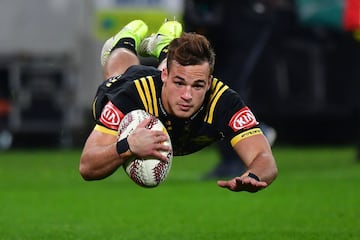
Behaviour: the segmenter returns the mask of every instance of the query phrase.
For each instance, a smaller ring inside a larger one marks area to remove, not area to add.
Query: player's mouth
[[[192,107],[191,105],[185,104],[179,104],[179,107],[181,111],[186,111],[186,112],[190,110]]]

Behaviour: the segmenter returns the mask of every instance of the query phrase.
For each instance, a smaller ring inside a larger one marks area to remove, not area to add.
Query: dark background
[[[254,36],[244,34],[244,30],[238,22],[241,17],[246,18],[248,29],[256,29],[261,25],[272,24],[271,34],[248,74],[248,80],[246,84],[246,93],[247,102],[261,121],[265,122],[276,129],[278,137],[275,144],[359,144],[360,93],[360,43],[354,36],[354,32],[323,24],[304,24],[299,18],[297,6],[294,1],[279,1],[280,5],[273,6],[261,14],[254,12],[253,4],[258,2],[265,5],[272,1],[255,1],[251,0],[233,1],[235,7],[228,9],[226,14],[221,15],[222,8],[219,4],[209,10],[209,6],[217,1],[202,0],[204,10],[220,13],[220,17],[210,17],[208,22],[193,22],[193,29],[207,35],[209,29],[215,29],[216,34],[209,37],[214,43],[218,58],[217,67],[222,56],[228,53],[227,45],[229,37],[237,39],[237,43],[231,49],[241,48],[244,42],[254,40]],[[54,90],[66,89],[71,92],[71,87],[68,83],[66,73],[72,70],[66,65],[68,58],[64,57],[50,61],[45,58],[36,66],[30,65],[27,56],[13,61],[20,62],[25,70],[21,82],[23,91],[32,91],[33,97],[29,102],[20,98],[27,94],[11,92],[9,81],[12,71],[9,67],[13,58],[0,58],[0,132],[9,129],[10,105],[15,102],[20,108],[19,116],[27,120],[28,126],[21,125],[21,131],[13,132],[13,147],[55,146],[74,147],[81,147],[92,126],[91,109],[87,110],[88,115],[82,117],[89,120],[88,124],[76,129],[64,129],[59,124],[68,110],[62,103],[69,94],[63,91],[60,99],[53,96]],[[191,28],[187,14],[198,16],[198,10],[193,7],[185,10],[184,20],[188,22],[186,28]],[[37,86],[35,79],[52,78],[52,85]],[[230,30],[225,28],[218,22],[222,19],[234,23],[238,28],[228,25]],[[242,66],[244,57],[239,54],[234,63]],[[243,11],[236,5],[240,2],[247,4],[247,9]],[[41,133],[35,129],[46,129]],[[224,36],[225,31],[229,36]],[[37,89],[34,95],[33,89]]]

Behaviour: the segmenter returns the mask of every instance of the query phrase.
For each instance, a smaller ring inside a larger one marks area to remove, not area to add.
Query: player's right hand
[[[127,138],[130,150],[133,154],[141,158],[152,157],[163,161],[167,161],[167,157],[163,155],[160,151],[169,151],[170,147],[162,143],[168,140],[167,135],[163,131],[157,130],[152,130],[146,127],[151,123],[151,117],[142,121]]]

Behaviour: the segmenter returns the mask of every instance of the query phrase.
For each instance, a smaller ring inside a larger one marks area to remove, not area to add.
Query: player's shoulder
[[[215,76],[212,81],[212,84],[210,90],[211,88],[211,94],[218,94],[219,92],[223,92],[228,89],[229,89],[229,86],[217,78]]]
[[[226,116],[230,116],[236,110],[234,109],[239,109],[245,106],[243,101],[240,95],[226,84],[217,78],[213,78],[211,87],[208,94],[207,101],[207,113],[205,121],[211,123],[216,119],[222,119]]]
[[[212,105],[216,105],[219,100],[222,99],[227,99],[236,98],[238,94],[234,91],[226,84],[217,78],[214,77],[212,81],[212,82],[209,93],[209,99]]]
[[[233,98],[238,99],[242,99],[242,98],[238,92],[234,90],[228,85],[222,81],[215,77],[214,77],[212,81],[212,82],[209,93],[210,93],[211,99],[228,98],[232,99]]]

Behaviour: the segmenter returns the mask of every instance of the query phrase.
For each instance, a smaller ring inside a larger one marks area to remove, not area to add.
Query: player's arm
[[[247,171],[240,176],[232,179],[228,181],[218,181],[218,185],[229,189],[233,191],[241,191],[256,192],[266,187],[272,183],[275,179],[278,172],[275,160],[268,142],[263,134],[254,134],[254,135],[247,137],[236,142],[233,146],[234,149],[247,167]]]
[[[87,139],[82,152],[80,159],[80,165],[79,170],[82,177],[86,180],[95,180],[102,179],[112,174],[117,168],[123,164],[125,160],[131,156],[132,154],[129,149],[119,154],[116,147],[117,141],[117,136],[114,134],[107,133],[97,130],[95,127]]]
[[[266,138],[263,134],[260,128],[255,116],[249,108],[244,103],[238,93],[228,88],[220,97],[217,105],[218,112],[214,114],[219,118],[219,123],[225,123],[228,128],[224,128],[224,132],[230,137],[231,135],[231,145],[239,157],[239,161],[243,161],[247,168],[247,171],[242,175],[227,181],[218,181],[218,185],[233,191],[242,191],[255,192],[264,188],[271,184],[277,176],[277,168],[274,157],[272,153],[271,148]]]
[[[248,176],[250,172],[251,173],[256,175],[260,180],[265,182],[269,185],[274,181],[277,175],[277,168],[274,156],[273,156],[271,148],[266,138],[263,134],[258,134],[253,136],[246,138],[238,142],[234,147],[235,150],[246,165],[248,169],[241,177],[243,178]]]
[[[90,134],[84,146],[82,154],[80,158],[80,173],[85,180],[97,180],[102,179],[110,175],[130,157],[135,155],[141,158],[148,156],[152,156],[163,161],[167,161],[167,157],[160,153],[163,151],[168,151],[170,147],[160,143],[164,141],[168,140],[163,131],[157,131],[146,128],[146,127],[152,119],[149,118],[140,123],[134,131],[125,139],[118,142],[116,131],[106,130],[104,127],[97,125]]]

